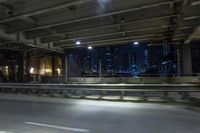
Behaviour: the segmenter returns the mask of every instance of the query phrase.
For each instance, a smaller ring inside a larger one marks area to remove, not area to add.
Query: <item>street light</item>
[[[80,41],[76,41],[76,45],[80,45],[82,43]]]
[[[34,74],[34,69],[33,66],[30,70],[30,74]]]
[[[88,49],[91,50],[92,48],[92,46],[88,46]]]
[[[138,42],[134,42],[134,45],[138,45],[140,43]]]

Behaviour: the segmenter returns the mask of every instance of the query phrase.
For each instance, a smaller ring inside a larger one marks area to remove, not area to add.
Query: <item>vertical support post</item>
[[[181,67],[180,54],[180,46],[177,46],[177,51],[176,49],[177,55],[177,76],[180,77],[181,75]]]
[[[55,61],[55,55],[53,53],[52,58],[52,78],[54,79],[56,76]]]
[[[8,53],[6,54],[8,61],[9,59],[8,63],[9,61],[8,66],[8,73],[9,77],[8,75],[9,79],[10,82],[15,82],[16,81],[15,78],[16,80],[15,75],[15,71],[14,67],[15,69],[15,64],[13,62],[12,58],[12,54],[10,53]]]
[[[14,70],[15,72],[14,65],[13,67],[12,62],[9,66],[9,80],[12,82],[16,82],[15,74]]]
[[[68,76],[67,67],[67,55],[63,55],[61,56],[62,62],[62,76],[63,82],[67,82],[68,78],[67,80]]]
[[[18,82],[23,82],[24,80],[24,58],[22,53],[19,53],[18,56]]]
[[[130,52],[128,56],[129,64],[129,73],[131,69],[131,55]]]
[[[192,68],[191,53],[191,45],[189,44],[183,44],[182,47],[182,59],[183,71],[183,75],[187,76],[191,76],[192,74]]]
[[[26,71],[25,69],[26,73],[26,82],[29,82],[30,80],[30,63],[31,65],[30,53],[27,53],[26,58]]]
[[[99,76],[101,80],[102,77],[102,63],[100,59],[99,64]]]

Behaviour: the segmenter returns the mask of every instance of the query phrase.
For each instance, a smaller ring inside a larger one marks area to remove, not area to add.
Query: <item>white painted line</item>
[[[14,133],[12,132],[4,131],[0,131],[0,133]]]
[[[34,122],[25,122],[25,124],[35,126],[45,127],[58,129],[72,131],[76,132],[80,132],[89,133],[90,131],[91,130],[83,129],[68,127],[66,127],[54,125],[47,124]]]

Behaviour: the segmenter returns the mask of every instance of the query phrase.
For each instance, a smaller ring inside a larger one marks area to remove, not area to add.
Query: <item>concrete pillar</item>
[[[180,46],[177,46],[176,52],[177,54],[177,76],[181,76],[181,55],[180,57],[181,54],[180,53],[181,49],[180,51]]]
[[[55,55],[52,55],[52,77],[55,78],[56,76],[56,70],[55,65],[56,67],[55,62]]]
[[[30,69],[31,65],[30,67],[31,63],[30,53],[27,53],[26,58],[26,62],[25,60],[26,64],[25,70],[26,72],[25,71],[26,75],[26,81],[29,82],[30,80],[30,71],[31,67]]]
[[[61,56],[62,62],[62,78],[64,82],[67,82],[68,78],[68,66],[67,68],[68,64],[67,66],[68,60],[67,55],[63,55]]]
[[[183,44],[182,47],[182,72],[183,76],[191,76],[192,74],[192,67],[191,52],[191,45],[189,44]]]
[[[18,56],[18,82],[24,82],[24,55],[20,53]]]

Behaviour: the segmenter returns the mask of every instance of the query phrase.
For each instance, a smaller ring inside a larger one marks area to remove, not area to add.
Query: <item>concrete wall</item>
[[[103,83],[112,83],[110,84],[119,83],[136,84],[152,84],[169,83],[173,83],[171,84],[180,83],[200,83],[200,77],[145,77],[141,78],[127,77],[121,77],[119,78],[68,78],[68,82],[71,83]]]

